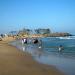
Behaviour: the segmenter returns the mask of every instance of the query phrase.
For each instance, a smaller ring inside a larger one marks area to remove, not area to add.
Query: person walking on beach
[[[27,38],[22,38],[22,44],[27,44]]]
[[[23,50],[24,52],[27,48],[27,44],[26,46],[27,42],[27,38],[22,38],[22,44],[23,48],[22,46]]]
[[[24,38],[23,42],[24,40],[24,44],[27,44],[27,38]]]

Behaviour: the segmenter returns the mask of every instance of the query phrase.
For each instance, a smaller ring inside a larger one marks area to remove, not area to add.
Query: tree
[[[19,31],[18,35],[23,35],[21,36],[25,35],[29,35],[32,30],[23,28],[23,29]]]
[[[35,29],[35,32],[38,34],[49,34],[51,32],[50,29]]]
[[[17,35],[18,32],[16,31],[10,31],[9,34],[12,35]]]

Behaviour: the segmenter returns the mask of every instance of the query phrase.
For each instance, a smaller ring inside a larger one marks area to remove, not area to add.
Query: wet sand
[[[57,67],[42,64],[38,63],[35,61],[33,59],[30,54],[26,53],[25,53],[10,45],[8,45],[8,42],[14,40],[13,38],[7,38],[2,41],[0,41],[0,75],[65,75],[57,69],[55,68]]]

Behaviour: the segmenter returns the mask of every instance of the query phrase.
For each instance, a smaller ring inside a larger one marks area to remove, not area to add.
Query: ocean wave
[[[60,39],[75,39],[75,37],[57,37]]]

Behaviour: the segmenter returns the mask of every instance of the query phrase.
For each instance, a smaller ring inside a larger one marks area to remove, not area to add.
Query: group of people
[[[37,39],[37,38],[32,39],[22,38],[22,44],[28,44],[26,43],[32,42],[34,44],[41,44],[42,42],[42,41]],[[30,40],[32,41],[29,41]]]
[[[34,44],[39,44],[40,45],[39,48],[43,47],[42,46],[42,40],[37,40],[39,39],[35,38],[30,41]],[[28,39],[26,38],[22,38],[22,44],[28,44]],[[61,45],[58,46],[58,51],[60,52],[65,48]]]

